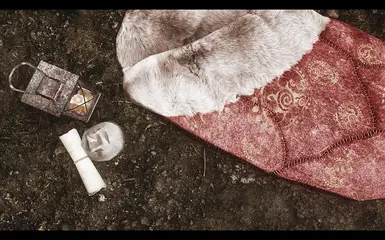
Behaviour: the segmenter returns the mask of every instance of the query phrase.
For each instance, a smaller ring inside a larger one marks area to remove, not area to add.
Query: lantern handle
[[[14,67],[9,75],[9,85],[12,90],[18,92],[25,93],[25,91],[23,90],[18,89],[13,86],[12,83],[12,78],[15,71],[15,70],[24,65],[26,65],[36,70],[36,71],[40,71],[42,73],[46,76],[47,76],[44,72],[33,65],[27,62],[21,62],[21,63],[17,65]]]

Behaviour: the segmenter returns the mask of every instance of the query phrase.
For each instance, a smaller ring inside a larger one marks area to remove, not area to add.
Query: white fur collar
[[[310,50],[330,20],[311,10],[259,10],[241,14],[242,16],[223,27],[186,45],[172,49],[172,44],[167,47],[168,51],[146,56],[148,51],[139,52],[135,49],[135,59],[145,58],[132,66],[123,66],[124,59],[128,57],[127,42],[139,40],[135,32],[141,30],[140,21],[133,25],[121,26],[125,29],[124,33],[120,32],[117,39],[117,50],[118,58],[124,69],[124,87],[132,99],[141,105],[163,116],[177,116],[184,115],[191,116],[197,113],[206,113],[222,110],[226,104],[237,101],[238,95],[251,95],[256,88],[261,88],[288,70],[300,60]],[[156,42],[152,39],[142,40],[151,43],[151,51],[156,52]],[[134,32],[127,34],[132,28]],[[152,27],[153,32],[158,28]],[[153,33],[166,35],[167,33]],[[171,22],[168,24],[181,24]],[[175,39],[180,39],[176,34]]]

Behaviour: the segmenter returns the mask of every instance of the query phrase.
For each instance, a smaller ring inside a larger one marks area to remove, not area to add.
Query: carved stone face
[[[82,146],[87,153],[91,160],[96,161],[106,161],[110,160],[116,156],[120,153],[124,146],[124,138],[123,133],[121,129],[117,124],[110,122],[102,122],[88,129],[83,133],[82,140]]]

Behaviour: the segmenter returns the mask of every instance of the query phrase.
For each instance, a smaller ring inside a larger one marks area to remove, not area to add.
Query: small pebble
[[[35,40],[36,40],[37,36],[36,38],[36,33],[33,31],[31,31],[30,34],[31,38]]]
[[[65,28],[69,25],[69,21],[67,19],[63,27],[64,28]]]
[[[58,156],[59,155],[67,152],[64,146],[61,145],[57,147],[56,148],[54,151],[54,156]]]
[[[146,217],[142,217],[140,220],[140,222],[143,226],[144,225],[148,226],[149,224],[148,219]]]
[[[333,18],[337,18],[335,19],[339,18],[339,10],[328,10],[327,12],[328,16],[332,17]]]
[[[98,197],[98,201],[101,202],[105,202],[106,198],[103,194],[99,194]]]

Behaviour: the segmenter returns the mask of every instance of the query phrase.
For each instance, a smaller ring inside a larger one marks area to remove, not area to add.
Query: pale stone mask
[[[117,124],[110,122],[102,122],[88,129],[83,133],[82,140],[82,145],[85,150],[90,158],[94,161],[106,161],[110,160],[116,156],[120,153],[124,146],[124,138],[123,133],[121,129]]]

